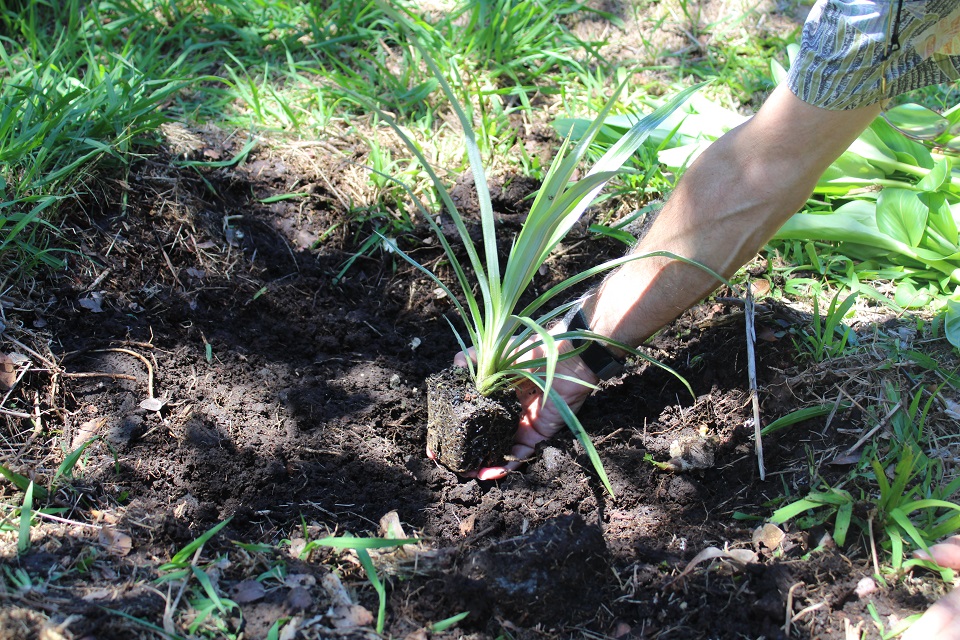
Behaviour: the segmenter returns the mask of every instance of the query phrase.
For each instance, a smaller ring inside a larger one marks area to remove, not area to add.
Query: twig
[[[890,419],[901,407],[901,401],[898,401],[890,411],[880,420],[876,426],[871,429],[846,451],[844,455],[850,455],[857,450],[878,431],[882,428],[886,426]]]
[[[84,290],[84,292],[89,292],[96,288],[106,277],[111,272],[111,268],[107,268],[89,285]]]
[[[153,391],[153,366],[148,358],[142,354],[120,347],[111,347],[106,349],[94,349],[90,351],[75,351],[66,355],[66,357],[74,356],[84,353],[124,353],[137,359],[147,368],[147,393],[150,398],[154,398]],[[120,380],[136,380],[136,377],[123,373],[96,373],[66,373],[60,374],[67,378],[94,378],[99,377],[112,378],[116,378]],[[153,348],[153,345],[144,344],[140,346]]]
[[[177,284],[185,291],[186,289],[179,277],[168,255],[163,246],[163,244],[158,235],[154,233],[156,239],[161,252],[165,260],[167,266],[174,278]]]
[[[805,614],[824,607],[826,606],[826,602],[821,602],[811,605],[803,609],[793,616],[792,621],[796,621]]]
[[[86,523],[63,518],[36,510],[34,510],[33,515],[46,519],[57,522],[70,525],[85,527],[101,530],[103,526],[90,523]]]
[[[791,586],[787,595],[785,621],[783,628],[785,636],[789,637],[792,622],[794,618],[793,613],[793,605],[794,591],[803,585],[802,581]]]
[[[55,371],[59,368],[56,364],[29,347],[14,338],[10,336],[6,336],[5,339],[32,355],[45,364],[49,368]]]
[[[33,414],[26,413],[0,408],[0,414],[20,418],[34,418]]]
[[[62,376],[68,378],[88,378],[103,377],[136,381],[136,377],[132,375],[115,373],[101,372],[85,372],[71,373],[66,372],[59,374]]]
[[[873,528],[873,515],[872,513],[868,519],[868,533],[870,541],[872,559],[874,567],[875,575],[880,575],[878,557]]]
[[[751,399],[753,410],[753,418],[755,434],[755,448],[760,479],[765,480],[766,474],[764,464],[757,385],[756,370],[755,347],[756,336],[754,322],[754,302],[749,282],[745,288],[745,315],[748,374]]]

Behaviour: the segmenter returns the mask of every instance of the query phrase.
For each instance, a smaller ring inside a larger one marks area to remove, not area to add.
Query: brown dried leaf
[[[132,538],[128,535],[122,532],[117,531],[110,527],[103,527],[99,533],[99,541],[105,548],[108,553],[118,556],[125,556],[129,554],[132,548]]]
[[[753,542],[756,546],[762,544],[767,550],[775,550],[781,545],[785,537],[784,532],[778,527],[772,523],[768,523],[758,528],[753,532]]]
[[[696,555],[686,566],[680,574],[666,585],[667,587],[679,581],[689,574],[700,563],[715,559],[723,559],[731,561],[736,564],[743,565],[753,563],[757,561],[757,554],[748,549],[739,549],[723,550],[716,547],[708,547]]]
[[[337,629],[344,629],[358,627],[371,626],[374,621],[373,614],[365,608],[359,605],[335,606],[332,611],[331,620],[333,627]]]
[[[261,599],[266,595],[266,591],[262,584],[256,580],[248,579],[240,582],[235,585],[232,590],[232,599],[239,604],[245,604],[254,602]]]
[[[94,437],[103,427],[107,421],[105,417],[97,417],[82,423],[79,427],[73,439],[71,446],[75,448]]]

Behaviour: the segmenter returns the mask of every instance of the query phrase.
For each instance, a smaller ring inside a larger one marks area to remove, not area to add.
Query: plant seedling
[[[587,331],[552,334],[544,327],[575,305],[567,302],[544,312],[546,305],[562,292],[596,274],[630,261],[656,255],[693,263],[668,252],[628,255],[585,270],[554,286],[521,308],[521,298],[544,262],[602,190],[650,133],[701,86],[689,87],[632,126],[594,165],[582,179],[574,180],[575,172],[625,84],[621,84],[574,147],[568,139],[563,143],[501,268],[495,217],[480,152],[472,126],[473,121],[432,59],[424,53],[424,58],[450,102],[463,129],[468,160],[473,175],[480,212],[482,248],[477,247],[460,212],[421,149],[389,114],[377,110],[421,163],[433,183],[468,257],[465,265],[435,219],[417,198],[412,198],[439,241],[453,269],[461,296],[457,296],[439,277],[398,248],[397,253],[426,274],[448,295],[467,330],[465,340],[450,323],[465,354],[471,354],[466,378],[466,385],[460,388],[443,377],[428,379],[428,438],[441,462],[455,471],[467,471],[501,458],[509,449],[516,422],[515,408],[497,409],[505,423],[495,428],[476,406],[437,410],[436,403],[443,397],[459,403],[491,398],[499,392],[509,393],[524,379],[536,385],[555,405],[586,450],[607,491],[613,493],[596,452],[572,410],[552,388],[558,361],[577,355],[587,346],[560,355],[558,341],[576,338],[602,341],[647,358],[631,347]],[[482,446],[475,452],[466,448],[478,437]],[[450,423],[453,416],[466,416],[467,422]],[[531,351],[540,346],[543,356],[532,357]],[[503,443],[492,447],[493,438]]]

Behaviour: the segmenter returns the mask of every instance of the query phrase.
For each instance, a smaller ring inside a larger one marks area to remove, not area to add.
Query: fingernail
[[[913,550],[913,554],[916,559],[925,560],[932,560],[931,556],[926,552],[919,549],[914,551]]]
[[[483,480],[493,480],[498,479],[504,475],[503,470],[495,469],[484,469],[478,473],[478,479]]]

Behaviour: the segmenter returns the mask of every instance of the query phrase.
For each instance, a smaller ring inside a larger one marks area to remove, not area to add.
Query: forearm
[[[755,117],[715,142],[688,170],[656,220],[634,251],[640,253],[665,250],[709,267],[724,276],[730,276],[756,252],[805,201],[820,175],[878,113],[877,107],[836,113],[805,105],[782,87],[776,91]],[[665,258],[643,258],[623,266],[604,282],[597,294],[584,302],[584,312],[594,331],[636,346],[719,285],[715,278],[698,267]]]

